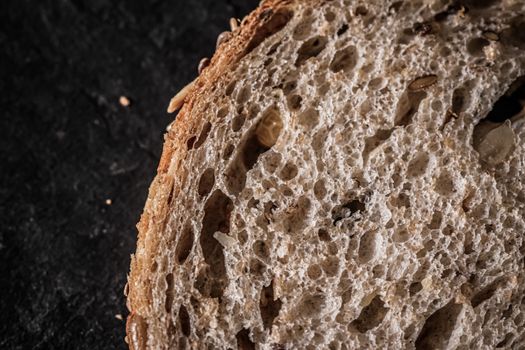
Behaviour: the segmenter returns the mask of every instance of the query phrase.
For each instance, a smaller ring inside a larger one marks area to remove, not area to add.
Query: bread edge
[[[126,327],[126,335],[130,337],[130,325],[135,318],[140,318],[150,313],[149,308],[151,304],[151,288],[149,278],[157,250],[158,244],[160,240],[158,234],[164,231],[169,212],[169,198],[177,198],[182,188],[174,188],[174,179],[170,174],[177,176],[185,176],[184,170],[181,166],[188,152],[186,144],[186,140],[193,135],[194,128],[204,122],[205,115],[197,117],[192,115],[192,111],[197,101],[207,98],[207,94],[212,87],[217,84],[234,65],[245,56],[249,44],[265,21],[265,14],[285,10],[294,10],[294,5],[316,2],[322,3],[322,0],[267,0],[260,3],[258,7],[243,19],[238,29],[234,31],[229,39],[218,46],[209,64],[194,81],[175,120],[168,126],[168,131],[164,136],[164,144],[156,175],[150,186],[144,210],[137,225],[138,234],[136,252],[131,255],[130,271],[125,292],[127,299],[127,307],[130,312],[127,318]]]

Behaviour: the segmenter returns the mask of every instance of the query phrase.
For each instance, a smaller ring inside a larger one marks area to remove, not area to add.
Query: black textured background
[[[1,0],[0,5],[0,349],[99,349],[124,348],[124,322],[114,315],[127,316],[123,292],[130,255],[134,250],[136,237],[135,224],[138,220],[160,155],[164,129],[173,117],[165,113],[168,101],[179,89],[194,78],[199,58],[213,54],[217,35],[228,28],[228,18],[242,17],[257,5],[257,0],[118,0]],[[132,101],[131,107],[123,107],[117,101],[122,94]]]

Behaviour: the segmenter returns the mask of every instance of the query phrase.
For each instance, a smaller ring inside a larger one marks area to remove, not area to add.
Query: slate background
[[[228,18],[241,17],[257,6],[257,0],[118,0],[1,0],[0,5],[0,349],[124,349],[124,322],[115,318],[115,314],[127,315],[123,293],[130,254],[134,251],[136,236],[135,224],[138,220],[160,155],[164,130],[172,118],[165,113],[168,101],[177,91],[196,76],[196,67],[201,57],[211,56],[217,35],[228,28]],[[122,94],[132,101],[131,107],[122,107],[117,101]],[[112,205],[106,205],[106,199],[112,199]]]

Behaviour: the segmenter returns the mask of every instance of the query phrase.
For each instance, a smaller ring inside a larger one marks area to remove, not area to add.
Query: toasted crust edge
[[[127,287],[127,307],[130,312],[127,321],[126,334],[130,338],[130,329],[129,324],[135,316],[141,318],[149,313],[150,304],[152,300],[149,276],[153,265],[159,241],[159,233],[163,232],[170,207],[169,198],[176,198],[181,188],[174,188],[174,179],[172,175],[185,176],[182,172],[181,165],[187,154],[186,140],[190,137],[195,127],[205,122],[204,117],[196,118],[192,116],[192,111],[198,100],[207,98],[207,94],[212,87],[217,84],[234,65],[251,51],[250,44],[264,23],[268,12],[273,13],[284,10],[293,10],[296,3],[322,2],[318,0],[268,0],[262,2],[256,9],[243,19],[240,25],[232,34],[229,40],[219,45],[209,64],[196,79],[193,83],[176,118],[170,125],[166,134],[161,158],[157,170],[157,174],[150,186],[146,204],[137,227],[138,235],[136,253],[132,254]],[[129,344],[132,350],[133,344]]]

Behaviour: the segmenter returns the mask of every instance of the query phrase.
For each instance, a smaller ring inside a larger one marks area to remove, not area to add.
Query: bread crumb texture
[[[525,2],[512,0],[451,2],[438,0],[390,1],[275,1],[264,1],[220,46],[208,66],[194,84],[167,136],[163,156],[140,223],[138,248],[132,260],[129,287],[128,343],[134,349],[525,349]]]

